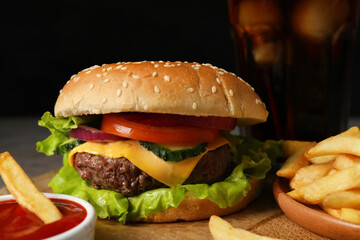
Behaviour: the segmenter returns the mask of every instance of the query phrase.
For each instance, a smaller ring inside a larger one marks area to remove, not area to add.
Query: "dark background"
[[[68,3],[54,4],[50,1],[48,5],[32,3],[9,3],[0,7],[1,51],[0,78],[1,82],[0,101],[0,115],[4,116],[15,115],[39,115],[48,110],[52,111],[59,91],[72,74],[76,73],[83,69],[96,64],[111,63],[121,61],[137,61],[144,60],[195,61],[201,63],[209,63],[235,73],[235,62],[233,42],[231,38],[226,1],[113,1],[99,1],[95,4],[88,1],[75,1]],[[360,95],[357,91],[360,87],[359,81],[355,81],[351,109],[351,115],[360,115],[360,110],[357,106],[360,101]],[[359,70],[360,64],[356,63]]]

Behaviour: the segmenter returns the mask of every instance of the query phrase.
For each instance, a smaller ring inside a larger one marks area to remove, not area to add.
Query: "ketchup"
[[[22,207],[14,200],[9,200],[0,202],[0,240],[17,240],[40,239],[51,237],[66,231],[74,227],[83,221],[87,214],[86,209],[77,203],[69,200],[61,199],[51,199],[63,215],[62,219],[49,224],[45,224],[33,213]]]

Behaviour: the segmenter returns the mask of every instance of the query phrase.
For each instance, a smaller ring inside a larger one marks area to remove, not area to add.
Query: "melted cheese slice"
[[[181,184],[187,179],[203,155],[207,152],[229,143],[226,139],[221,137],[215,141],[208,143],[208,145],[205,152],[197,156],[178,162],[165,161],[154,154],[150,151],[147,150],[140,145],[139,141],[133,140],[120,141],[109,143],[87,142],[74,148],[69,154],[69,164],[73,167],[75,153],[86,152],[92,154],[100,155],[109,158],[116,158],[125,157],[137,167],[155,179],[171,187]]]

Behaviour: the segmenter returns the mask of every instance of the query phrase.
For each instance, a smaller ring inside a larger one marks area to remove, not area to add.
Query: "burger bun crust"
[[[234,74],[208,64],[204,64],[180,62],[145,61],[138,62],[106,64],[102,66],[94,66],[84,70],[73,76],[61,90],[55,106],[55,117],[64,117],[84,115],[129,112],[141,112],[175,114],[197,116],[237,117],[239,125],[250,125],[266,121],[268,115],[265,106],[249,84]]]

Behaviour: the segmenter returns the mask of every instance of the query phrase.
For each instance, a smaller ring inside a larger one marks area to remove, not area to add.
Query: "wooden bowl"
[[[316,205],[309,205],[300,203],[293,199],[289,197],[286,193],[290,191],[288,179],[276,177],[273,183],[273,190],[274,196],[279,206],[282,210],[286,216],[299,225],[313,232],[333,239],[342,240],[360,240],[360,225],[353,223],[341,220],[331,216],[324,211]]]

